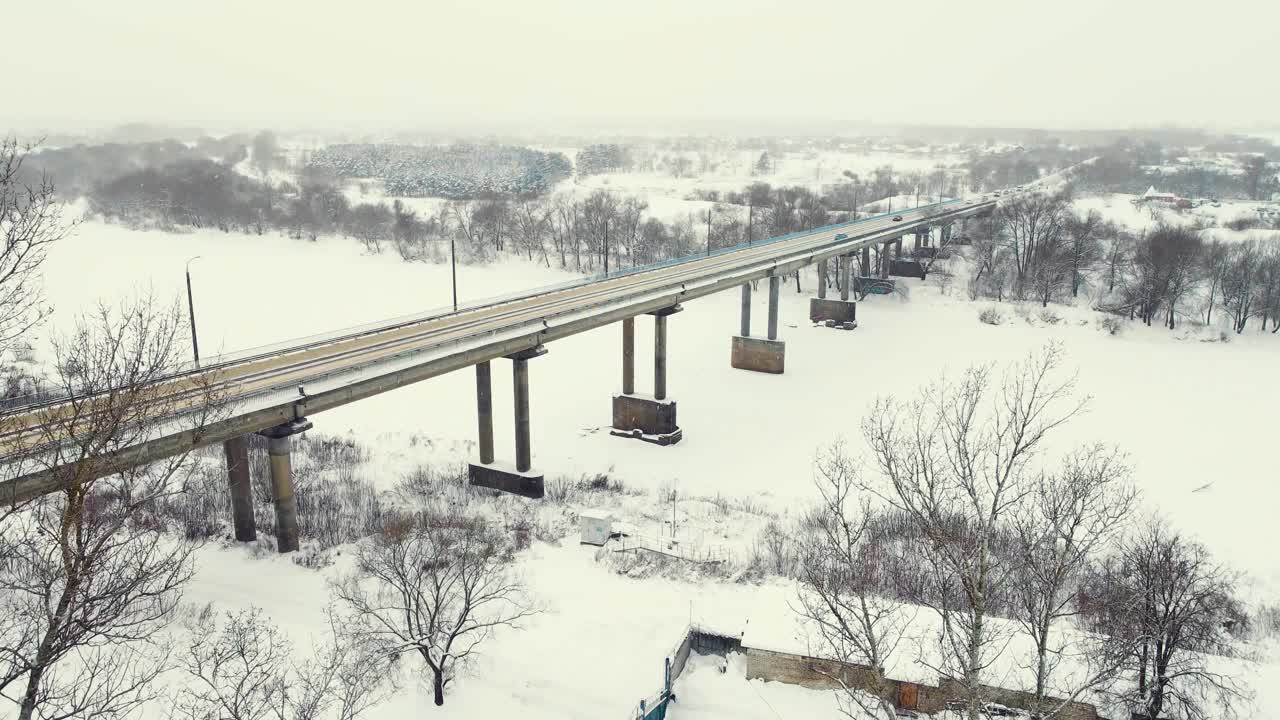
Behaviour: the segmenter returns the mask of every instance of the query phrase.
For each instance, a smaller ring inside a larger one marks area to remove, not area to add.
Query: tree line
[[[1054,193],[1022,193],[1001,203],[992,217],[973,221],[965,233],[972,244],[973,271],[968,285],[971,298],[1033,300],[1044,306],[1078,297],[1082,291],[1092,291],[1096,309],[1172,329],[1185,318],[1211,324],[1215,311],[1227,314],[1233,330],[1240,334],[1255,317],[1260,330],[1280,330],[1280,240],[1254,236],[1230,243],[1208,235],[1210,231],[1201,225],[1163,223],[1138,233],[1106,220],[1096,211],[1082,214],[1072,209],[1070,190]]]

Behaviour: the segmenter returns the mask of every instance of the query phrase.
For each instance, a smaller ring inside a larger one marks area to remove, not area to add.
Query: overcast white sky
[[[495,1],[285,0],[6,0],[2,17],[7,88],[0,103],[0,128],[78,128],[135,120],[187,123],[210,128],[418,128],[498,123],[530,131],[553,130],[566,122],[760,120],[1066,127],[1122,127],[1163,124],[1216,126],[1280,125],[1280,3],[1275,0],[1064,0],[881,1],[749,0],[553,0]]]

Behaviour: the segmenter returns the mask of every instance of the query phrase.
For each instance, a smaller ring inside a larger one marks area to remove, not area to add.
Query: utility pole
[[[753,206],[749,200],[748,211],[747,243],[749,247],[752,242],[752,232],[753,210]]]
[[[192,286],[189,267],[191,262],[200,258],[202,256],[195,256],[187,260],[185,271],[188,300],[189,316],[193,349],[194,363],[196,368],[200,368],[200,360],[198,348],[198,343],[194,310]]]
[[[603,243],[604,257],[604,274],[607,279],[609,270],[609,247],[608,240],[609,222],[607,216],[604,221],[604,239]]]
[[[456,314],[458,310],[456,267],[456,249],[455,245],[456,239],[452,233],[450,233],[450,253],[451,267],[452,289],[453,310]]]

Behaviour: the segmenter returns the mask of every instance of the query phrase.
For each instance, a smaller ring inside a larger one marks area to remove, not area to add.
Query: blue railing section
[[[756,241],[745,242],[692,254],[607,273],[600,273],[559,283],[531,288],[503,295],[479,299],[459,305],[456,311],[449,306],[348,327],[342,329],[224,353],[210,357],[198,367],[188,362],[170,377],[176,377],[247,362],[287,350],[299,350],[379,332],[383,332],[408,325],[550,293],[665,268],[704,258],[772,245],[812,234],[837,230],[904,213],[945,206],[962,201],[957,198],[949,200],[789,233]],[[12,398],[2,406],[5,412],[27,411],[65,401],[72,395],[42,396],[24,404],[23,398]]]

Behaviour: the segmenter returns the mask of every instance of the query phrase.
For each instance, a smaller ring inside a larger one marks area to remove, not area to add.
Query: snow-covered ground
[[[1259,208],[1270,210],[1276,207],[1275,203],[1240,201],[1223,201],[1216,208],[1211,204],[1203,204],[1194,208],[1179,210],[1153,204],[1138,204],[1134,202],[1138,196],[1120,193],[1082,194],[1076,197],[1073,204],[1078,212],[1097,211],[1106,220],[1134,231],[1150,227],[1157,223],[1188,224],[1199,222],[1209,225],[1219,225],[1209,230],[1211,237],[1218,237],[1226,242],[1253,237],[1280,237],[1280,230],[1256,229],[1245,231],[1234,231],[1222,226],[1234,220],[1259,220]]]
[[[1061,432],[1059,445],[1101,439],[1128,450],[1146,501],[1251,577],[1250,596],[1274,598],[1280,591],[1280,569],[1264,529],[1273,523],[1278,496],[1269,455],[1280,388],[1272,379],[1280,357],[1278,336],[1249,333],[1222,344],[1210,330],[1127,327],[1118,337],[1102,332],[1088,309],[1056,308],[1059,322],[1005,308],[1011,322],[994,328],[977,321],[984,304],[969,302],[958,285],[944,294],[936,284],[908,281],[909,299],[875,297],[861,304],[856,332],[809,327],[806,307],[815,279],[806,273],[800,295],[789,282],[781,298],[782,338],[787,344],[787,371],[779,377],[731,370],[728,345],[738,326],[738,294],[727,293],[690,303],[669,321],[669,386],[686,439],[668,448],[609,437],[610,397],[620,386],[618,330],[608,328],[560,341],[530,367],[534,465],[551,477],[606,473],[651,493],[629,501],[632,520],[661,508],[655,491],[676,488],[680,497],[738,497],[786,519],[813,498],[810,464],[817,447],[843,437],[857,448],[859,419],[877,393],[907,394],[944,371],[956,372],[975,362],[1009,362],[1053,339],[1064,342],[1084,393],[1094,396],[1090,412]],[[449,267],[366,255],[355,241],[332,239],[314,242],[203,231],[187,234],[137,232],[89,221],[53,250],[46,271],[49,296],[56,308],[52,327],[66,328],[75,311],[140,285],[182,300],[186,258],[202,256],[191,265],[202,353],[240,349],[450,304]],[[441,717],[618,717],[661,684],[661,662],[690,620],[729,628],[743,627],[759,592],[751,585],[621,577],[570,538],[562,547],[537,543],[519,561],[545,611],[521,632],[501,632],[454,689]],[[352,435],[374,449],[373,474],[388,488],[411,463],[455,461],[469,457],[474,443],[474,378],[461,371],[313,417],[319,431]],[[259,605],[298,639],[321,626],[327,580],[345,561],[320,571],[301,569],[286,558],[258,557],[243,548],[210,547],[200,554],[200,571],[186,599],[228,606]],[[734,679],[698,664],[683,680],[678,718],[763,717],[754,696],[794,708],[782,716],[815,716],[833,706],[830,694]],[[567,274],[519,260],[497,265],[459,268],[459,300],[477,299],[570,279]],[[684,504],[687,540],[742,546],[752,541],[760,520],[729,528],[697,501]],[[494,396],[498,456],[511,457],[511,388],[500,362]],[[372,715],[378,720],[419,716],[428,693],[411,688]],[[637,346],[638,390],[649,389],[650,321],[641,318]],[[756,323],[762,329],[765,293],[757,293]],[[1275,713],[1280,699],[1263,704]]]

